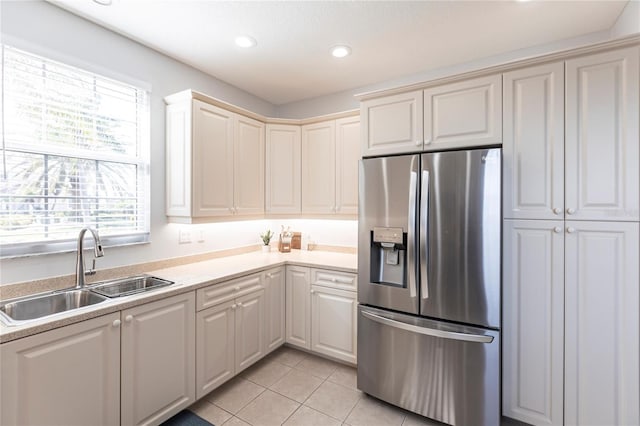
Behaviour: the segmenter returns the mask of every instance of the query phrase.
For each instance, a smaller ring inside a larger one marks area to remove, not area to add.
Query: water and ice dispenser
[[[398,287],[406,287],[407,279],[407,233],[402,228],[384,227],[375,227],[371,230],[370,265],[371,269],[370,274],[372,284],[373,283]]]

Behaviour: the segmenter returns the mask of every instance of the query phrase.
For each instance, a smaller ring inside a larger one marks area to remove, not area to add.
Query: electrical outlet
[[[205,242],[205,235],[204,230],[199,230],[197,235],[198,235],[197,241],[198,243],[202,243]]]
[[[179,244],[182,244],[191,243],[191,235],[190,231],[186,230],[180,230],[179,233]]]

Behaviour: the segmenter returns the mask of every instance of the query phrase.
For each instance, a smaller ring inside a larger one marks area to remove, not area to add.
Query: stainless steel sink
[[[88,290],[66,290],[66,291],[51,293],[8,300],[0,303],[0,314],[9,325],[16,325],[26,321],[38,319],[58,314],[103,302],[107,300],[104,296],[93,293]]]
[[[139,293],[157,289],[174,284],[174,282],[147,275],[138,276],[120,279],[106,282],[90,286],[89,289],[94,292],[107,297],[112,298],[126,296]]]

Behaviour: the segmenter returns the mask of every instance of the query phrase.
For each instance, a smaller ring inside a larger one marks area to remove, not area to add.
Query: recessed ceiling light
[[[92,0],[96,3],[103,6],[108,6],[112,5],[112,0]]]
[[[253,47],[257,45],[257,41],[252,37],[248,36],[237,36],[235,40],[236,45],[240,47],[247,48]]]
[[[331,48],[331,55],[337,58],[343,58],[351,54],[351,49],[349,46],[343,45],[337,45]]]

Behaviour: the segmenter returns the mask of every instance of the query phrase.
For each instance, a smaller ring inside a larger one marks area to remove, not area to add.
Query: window
[[[77,68],[4,45],[2,49],[2,150],[0,172],[0,257],[72,250],[80,228],[89,226],[98,230],[104,246],[149,241],[149,93],[139,88]]]

